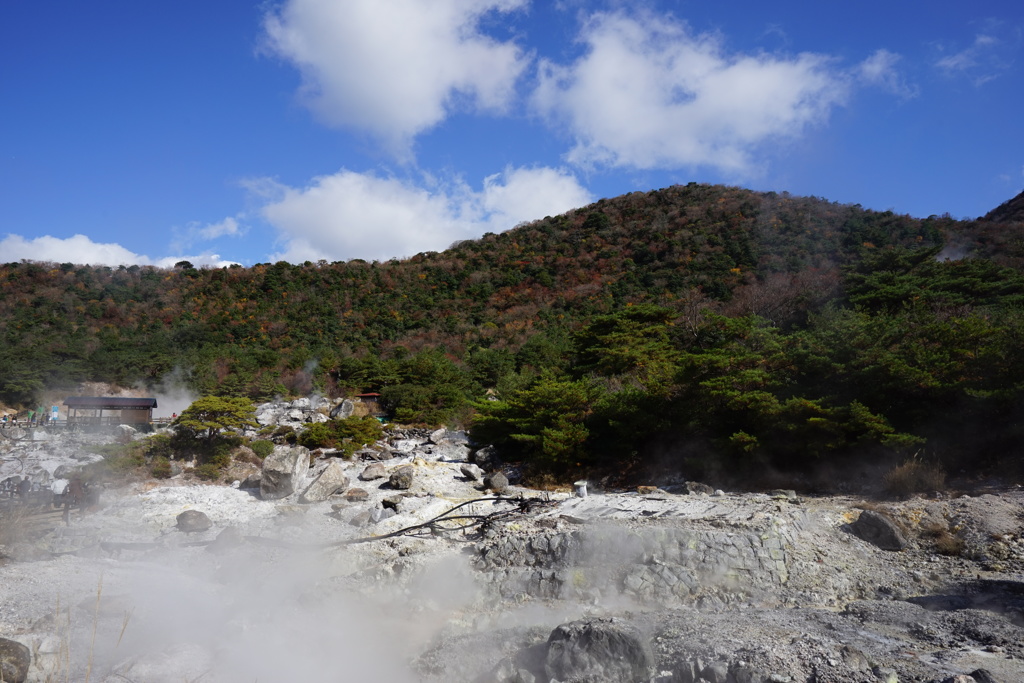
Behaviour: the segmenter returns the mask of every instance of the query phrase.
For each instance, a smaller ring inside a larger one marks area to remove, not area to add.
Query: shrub
[[[166,479],[172,477],[172,470],[170,461],[165,457],[160,456],[153,459],[150,465],[150,473],[152,477],[159,479]]]
[[[346,457],[351,456],[358,449],[383,437],[383,429],[380,424],[375,418],[368,416],[354,417],[323,423],[308,424],[304,432],[298,438],[298,443],[311,449],[322,448],[336,448],[342,451]]]
[[[174,449],[172,437],[166,434],[157,434],[147,438],[144,442],[146,449],[146,454],[151,457],[162,457],[169,460],[174,457]]]
[[[274,446],[273,442],[268,440],[258,440],[251,443],[250,447],[253,451],[261,460],[264,459],[273,452]]]
[[[339,438],[333,429],[326,423],[317,423],[308,425],[304,432],[298,436],[298,443],[308,448],[334,447]]]
[[[141,454],[128,454],[110,457],[106,458],[104,463],[109,471],[120,474],[126,474],[145,465],[145,460]]]
[[[925,463],[919,460],[911,459],[892,469],[884,476],[883,483],[885,491],[891,495],[899,497],[908,497],[915,493],[931,492],[944,489],[945,483],[945,474],[941,467]]]
[[[197,478],[208,481],[213,481],[219,479],[221,475],[221,468],[211,463],[208,463],[197,466],[191,471]]]
[[[297,437],[294,428],[287,426],[279,426],[272,432],[271,436],[275,441],[291,444],[296,443]]]

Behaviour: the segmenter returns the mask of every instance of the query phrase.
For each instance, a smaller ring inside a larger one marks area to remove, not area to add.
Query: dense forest
[[[114,268],[24,261],[0,266],[0,401],[12,406],[32,406],[41,392],[93,381],[152,386],[174,371],[198,394],[266,399],[319,392],[335,396],[375,390],[396,421],[471,426],[475,437],[550,472],[664,463],[696,470],[742,466],[789,469],[850,458],[928,458],[952,467],[995,467],[1014,461],[1024,425],[1024,229],[1020,196],[974,222],[936,216],[921,219],[810,198],[693,183],[626,195],[404,260],[258,264],[249,268],[196,269],[184,261],[171,270],[135,266]]]

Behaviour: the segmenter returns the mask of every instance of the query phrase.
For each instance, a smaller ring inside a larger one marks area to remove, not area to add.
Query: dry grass
[[[890,495],[901,498],[906,498],[916,493],[925,493],[944,490],[945,486],[946,475],[940,466],[926,463],[917,459],[911,459],[889,471],[883,478],[883,484],[885,492]]]
[[[922,532],[922,536],[932,540],[936,552],[942,555],[951,556],[959,556],[963,554],[965,548],[965,544],[964,540],[952,533],[946,525],[938,523],[932,523],[923,527]]]

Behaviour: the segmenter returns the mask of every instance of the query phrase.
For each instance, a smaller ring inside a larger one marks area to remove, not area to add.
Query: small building
[[[103,424],[113,425],[122,424],[132,425],[151,422],[154,409],[158,407],[156,398],[91,397],[85,396],[67,397],[63,404],[67,409],[69,423]]]

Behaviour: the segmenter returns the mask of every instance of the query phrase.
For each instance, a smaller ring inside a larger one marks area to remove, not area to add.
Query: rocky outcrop
[[[263,426],[274,425],[289,426],[295,428],[307,423],[325,422],[331,419],[327,416],[337,408],[334,401],[323,397],[309,398],[304,397],[288,402],[284,401],[264,403],[256,407],[256,421]]]
[[[635,626],[620,620],[610,618],[581,620],[558,626],[549,636],[544,670],[549,678],[561,681],[586,681],[590,683],[636,683],[649,680],[654,671],[655,659],[649,643]]]
[[[546,598],[585,599],[596,594],[625,594],[646,602],[684,601],[691,602],[707,598],[728,602],[753,592],[768,593],[787,583],[789,576],[785,538],[771,528],[740,530],[695,529],[672,526],[657,526],[638,530],[624,528],[589,528],[568,532],[537,533],[531,536],[508,534],[478,545],[477,568],[487,572],[488,580],[504,597],[511,597],[523,593]]]
[[[300,446],[277,446],[271,454],[264,460],[260,482],[260,489],[261,497],[266,500],[273,500],[283,498],[293,494],[303,481],[309,468],[309,450]]]

